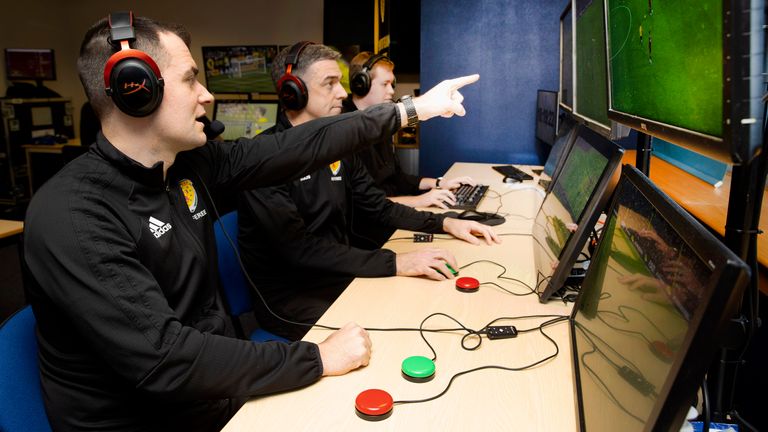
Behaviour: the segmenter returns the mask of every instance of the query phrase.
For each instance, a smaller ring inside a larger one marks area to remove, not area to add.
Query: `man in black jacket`
[[[408,174],[403,169],[393,147],[392,136],[366,148],[358,154],[377,186],[384,191],[390,200],[412,207],[427,207],[434,206],[447,209],[449,204],[455,204],[455,197],[451,191],[457,189],[463,184],[475,184],[473,179],[465,176],[452,178],[432,178]],[[395,80],[394,69],[394,62],[382,54],[375,55],[367,50],[358,54],[351,60],[349,71],[352,94],[344,101],[343,112],[351,112],[378,104],[393,101]]]
[[[499,241],[490,227],[474,222],[449,218],[429,212],[420,212],[387,199],[383,191],[377,188],[358,157],[352,156],[315,170],[307,170],[300,179],[279,186],[242,192],[239,202],[239,243],[246,268],[270,309],[282,318],[299,323],[315,323],[354,277],[409,276],[425,276],[438,280],[454,277],[446,264],[456,268],[455,258],[447,251],[435,248],[400,254],[385,249],[367,250],[350,246],[353,209],[366,216],[374,223],[391,227],[432,233],[446,232],[477,245],[479,235],[489,243]],[[273,61],[273,79],[279,84],[289,64],[293,76],[301,79],[306,89],[305,105],[286,109],[280,113],[277,124],[261,134],[278,133],[318,118],[339,115],[346,92],[340,84],[341,72],[337,63],[338,53],[324,45],[308,44],[285,48]],[[288,323],[273,315],[264,305],[257,301],[258,317],[261,326],[272,332],[290,339],[300,339],[309,328]]]
[[[65,167],[34,195],[25,220],[25,262],[31,278],[28,294],[36,316],[42,391],[53,430],[219,430],[246,397],[301,387],[313,383],[324,375],[339,375],[369,363],[371,344],[366,331],[351,322],[321,343],[256,343],[236,339],[220,301],[212,223],[218,213],[213,202],[228,202],[236,190],[278,184],[325,165],[406,124],[408,112],[402,104],[382,105],[362,113],[309,123],[304,127],[239,143],[206,142],[201,119],[213,97],[196,79],[198,69],[189,51],[189,34],[182,28],[122,13],[97,22],[85,35],[77,65],[86,92],[103,126],[90,151]],[[439,83],[434,93],[414,102],[421,120],[442,114],[464,114],[457,88],[478,78],[472,77]],[[111,55],[130,56],[128,64]]]

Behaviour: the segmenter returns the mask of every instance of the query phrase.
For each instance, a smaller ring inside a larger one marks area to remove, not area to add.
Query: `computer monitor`
[[[9,81],[14,80],[34,80],[38,82],[46,80],[56,80],[55,58],[53,49],[25,49],[5,48],[5,58],[6,76]]]
[[[568,112],[562,112],[560,116],[557,138],[551,149],[542,171],[539,176],[538,183],[544,188],[546,192],[549,192],[553,181],[562,168],[566,158],[562,156],[569,154],[575,135],[575,123]]]
[[[658,2],[643,0],[607,0],[608,12],[609,100],[609,117],[643,132],[724,162],[743,163],[758,153],[762,140],[762,107],[764,56],[764,10],[763,6],[750,9],[750,1],[723,0]]]
[[[602,1],[588,0],[574,0],[575,29],[574,38],[575,91],[574,96],[573,113],[578,120],[610,139],[616,140],[626,137],[629,133],[629,127],[611,121],[608,116],[608,84],[606,60],[605,35],[605,15]]]
[[[572,13],[571,0],[569,0],[560,17],[560,60],[559,81],[560,85],[559,90],[559,103],[561,107],[567,111],[572,111],[573,107],[573,76],[574,72],[573,67],[573,17]]]
[[[650,431],[679,429],[717,349],[730,319],[735,313],[749,274],[747,266],[685,211],[656,187],[634,167],[625,165],[605,222],[602,235],[581,288],[581,292],[571,316],[571,336],[580,430],[595,431]]]
[[[225,126],[225,130],[221,136],[224,140],[234,140],[241,137],[251,138],[259,134],[265,130],[275,125],[278,114],[278,106],[277,101],[225,100],[216,100],[214,108],[214,119],[222,122]]]
[[[536,137],[550,146],[554,145],[558,127],[558,94],[556,91],[542,90],[537,90],[537,97],[536,120]]]
[[[535,288],[541,302],[546,302],[554,294],[564,286],[594,227],[601,212],[613,175],[620,163],[623,150],[614,143],[580,124],[574,132],[573,142],[560,172],[547,193],[537,214],[533,225],[534,257],[537,276]],[[584,276],[582,271],[574,277]]]
[[[265,45],[261,46],[224,46],[202,47],[204,68],[207,88],[211,93],[275,93],[276,91],[271,75],[272,62],[277,53],[277,45]]]

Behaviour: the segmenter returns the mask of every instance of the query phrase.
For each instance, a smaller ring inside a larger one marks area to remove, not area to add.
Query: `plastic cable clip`
[[[489,339],[498,339],[513,338],[517,336],[518,332],[514,326],[491,326],[487,328],[487,335]]]
[[[413,237],[415,243],[432,242],[433,240],[433,234],[429,233],[415,233],[414,232]]]

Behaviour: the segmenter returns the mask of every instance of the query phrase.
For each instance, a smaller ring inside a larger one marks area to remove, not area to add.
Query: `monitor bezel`
[[[55,81],[57,77],[55,49],[51,48],[4,48],[4,55],[6,78],[9,81],[34,81],[38,82],[47,81]],[[8,66],[10,52],[27,52],[50,53],[51,57],[51,67],[52,73],[51,77],[15,77],[10,75],[10,69]]]
[[[606,165],[582,212],[581,217],[577,223],[577,229],[569,237],[562,249],[559,257],[557,266],[543,289],[539,290],[538,275],[535,289],[541,303],[547,302],[557,291],[561,289],[569,276],[572,268],[587,241],[590,232],[597,222],[601,212],[601,204],[605,203],[604,197],[610,194],[610,188],[614,174],[620,165],[624,150],[613,142],[584,125],[576,124],[570,141],[567,154],[563,161],[564,166],[578,138],[582,138],[607,159]],[[558,181],[563,168],[561,167],[556,178],[552,182],[539,210],[540,213],[544,207],[544,203],[552,192],[554,185]]]
[[[211,90],[208,76],[205,65],[206,53],[207,50],[228,50],[234,48],[265,48],[263,49],[275,48],[275,57],[280,52],[277,44],[254,45],[248,44],[244,44],[242,45],[226,45],[204,46],[201,47],[201,51],[203,64],[202,71],[205,77],[205,86],[211,93],[216,94],[236,95],[240,94],[247,95],[254,94],[265,95],[276,94],[276,89],[269,92],[247,91],[221,91]],[[271,77],[271,70],[267,70],[267,74]]]
[[[723,0],[723,116],[722,121],[723,137],[718,137],[655,120],[620,111],[614,108],[612,102],[612,75],[611,62],[607,61],[608,73],[608,111],[609,119],[622,123],[638,131],[661,139],[723,162],[738,164],[747,162],[760,153],[762,136],[762,116],[759,111],[751,113],[750,103],[753,99],[762,97],[761,86],[756,86],[755,95],[750,94],[750,77],[751,35],[762,38],[759,42],[760,47],[764,43],[763,29],[752,29],[751,16],[744,17],[744,11],[750,11],[749,0]],[[604,27],[608,29],[608,1],[604,1]],[[610,34],[606,30],[606,56],[610,60]]]
[[[704,305],[698,308],[692,317],[690,327],[697,330],[686,334],[684,345],[688,347],[686,353],[675,361],[655,403],[648,422],[643,426],[643,430],[677,430],[683,422],[696,390],[700,385],[723,336],[730,319],[735,313],[750,274],[748,267],[704,227],[634,167],[630,165],[623,165],[621,176],[607,213],[612,218],[622,190],[628,182],[636,188],[667,223],[705,263],[711,263],[713,274],[702,298]],[[569,317],[569,326],[575,387],[576,412],[580,430],[585,432],[584,401],[581,392],[581,375],[576,337],[576,319],[585,297],[583,288]],[[610,247],[603,244],[606,236],[602,235],[592,256],[598,256],[603,247]],[[591,271],[597,271],[594,262],[587,271],[586,281]]]
[[[548,145],[552,147],[558,136],[559,124],[559,91],[542,89],[537,89],[537,112],[536,121],[537,123],[536,132],[538,132],[538,123],[539,95],[543,93],[554,95],[556,101],[554,108],[554,138],[552,143],[549,143],[538,136],[538,133],[536,133],[536,138]]]
[[[572,94],[571,97],[572,103],[575,99],[575,80],[574,55],[574,40],[573,36],[575,23],[573,18],[571,0],[568,1],[563,11],[560,16],[559,23],[560,48],[559,53],[559,75],[558,98],[558,105],[567,112],[573,112],[573,107],[568,105],[564,102],[562,97],[563,83],[563,33],[563,21],[570,15],[572,35],[571,38],[571,90]]]
[[[218,120],[218,115],[219,107],[223,104],[262,104],[275,105],[277,108],[277,115],[276,122],[279,121],[280,112],[280,108],[278,100],[274,99],[217,99],[214,101],[213,116],[213,120]]]
[[[571,112],[574,118],[581,123],[605,137],[612,140],[618,140],[627,137],[631,130],[628,126],[613,120],[608,116],[610,125],[606,125],[588,116],[581,113],[578,108],[578,61],[577,48],[578,33],[577,28],[578,20],[576,14],[575,4],[576,0],[571,0],[574,4],[572,16],[573,22],[572,26],[573,32],[572,40],[573,50],[572,58],[573,72],[573,106]],[[608,71],[609,58],[607,55],[606,60],[606,83],[607,89],[606,114],[610,106],[610,85]],[[603,9],[603,35],[605,43],[609,43],[606,38],[607,32],[605,6]]]

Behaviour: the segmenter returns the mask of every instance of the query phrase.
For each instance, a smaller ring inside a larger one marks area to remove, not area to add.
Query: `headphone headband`
[[[119,47],[121,41],[126,40],[130,42],[135,41],[135,33],[133,29],[133,15],[132,11],[126,12],[123,11],[112,13],[108,17],[110,29],[110,43],[115,46]]]
[[[289,66],[296,66],[298,62],[300,56],[303,50],[308,46],[315,43],[308,41],[302,41],[293,45],[289,51],[284,64],[287,70]]]
[[[372,56],[363,64],[362,69],[364,71],[369,71],[374,67],[376,63],[388,57],[383,53],[379,53]]]

